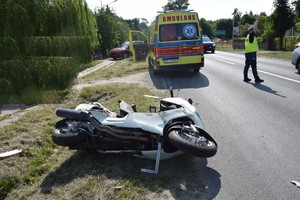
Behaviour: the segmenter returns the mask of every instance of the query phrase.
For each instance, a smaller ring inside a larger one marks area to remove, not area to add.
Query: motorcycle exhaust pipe
[[[120,139],[129,140],[135,140],[139,141],[150,142],[149,138],[145,137],[143,137],[143,133],[141,132],[130,131],[130,133],[137,135],[138,136],[135,136],[125,135],[128,134],[128,131],[124,130],[117,130],[112,128],[108,126],[103,125],[93,118],[94,117],[88,116],[89,117],[88,121],[91,122],[91,123],[95,128],[101,132],[104,132],[112,136],[113,137]]]
[[[127,131],[119,130],[115,130],[108,126],[102,126],[100,130],[100,132],[104,132],[116,138],[126,140],[134,140],[146,142],[150,142],[151,141],[147,138],[142,136],[130,136],[125,134],[129,133]],[[142,133],[140,132],[130,132],[136,135],[142,135]]]
[[[89,120],[90,116],[86,113],[81,112],[83,111],[78,110],[66,109],[65,109],[60,108],[56,109],[56,114],[59,118],[60,117],[76,120],[83,121],[81,120],[85,121]]]

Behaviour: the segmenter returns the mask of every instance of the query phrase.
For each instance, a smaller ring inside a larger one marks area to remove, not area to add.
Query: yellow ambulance
[[[202,30],[200,26],[198,15],[196,12],[188,11],[168,11],[170,12],[159,13],[151,24],[149,38],[144,35],[137,37],[137,31],[131,31],[129,35],[130,47],[133,51],[133,60],[142,60],[148,58],[149,67],[152,67],[155,73],[159,71],[178,70],[192,70],[196,73],[198,73],[201,67],[204,67],[204,48],[202,38]],[[148,43],[147,47],[144,43]]]

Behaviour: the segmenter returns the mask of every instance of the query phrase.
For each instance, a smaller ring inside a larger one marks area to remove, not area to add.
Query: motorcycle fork
[[[156,157],[155,167],[154,170],[150,169],[148,169],[142,168],[141,171],[145,173],[156,174],[158,174],[159,166],[160,162],[161,146],[161,137],[159,137],[158,140],[158,145]]]

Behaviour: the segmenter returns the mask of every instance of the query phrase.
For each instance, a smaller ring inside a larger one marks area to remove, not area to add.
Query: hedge
[[[27,87],[33,86],[37,88],[46,89],[56,88],[61,89],[67,87],[71,80],[75,77],[79,70],[79,65],[77,61],[71,57],[33,57],[29,59],[13,60],[3,60],[0,64],[0,93],[5,94],[10,94],[12,93],[17,94],[21,91]]]

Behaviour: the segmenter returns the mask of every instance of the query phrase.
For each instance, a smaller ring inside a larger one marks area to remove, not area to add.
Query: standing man
[[[256,16],[256,20],[254,25],[251,25],[248,29],[248,34],[245,41],[245,59],[246,57],[245,65],[243,73],[244,73],[244,81],[247,82],[251,81],[250,77],[249,79],[248,76],[248,71],[250,66],[251,66],[253,75],[256,83],[260,83],[264,81],[258,76],[257,67],[257,52],[259,49],[257,41],[256,34],[258,22],[258,16]]]

